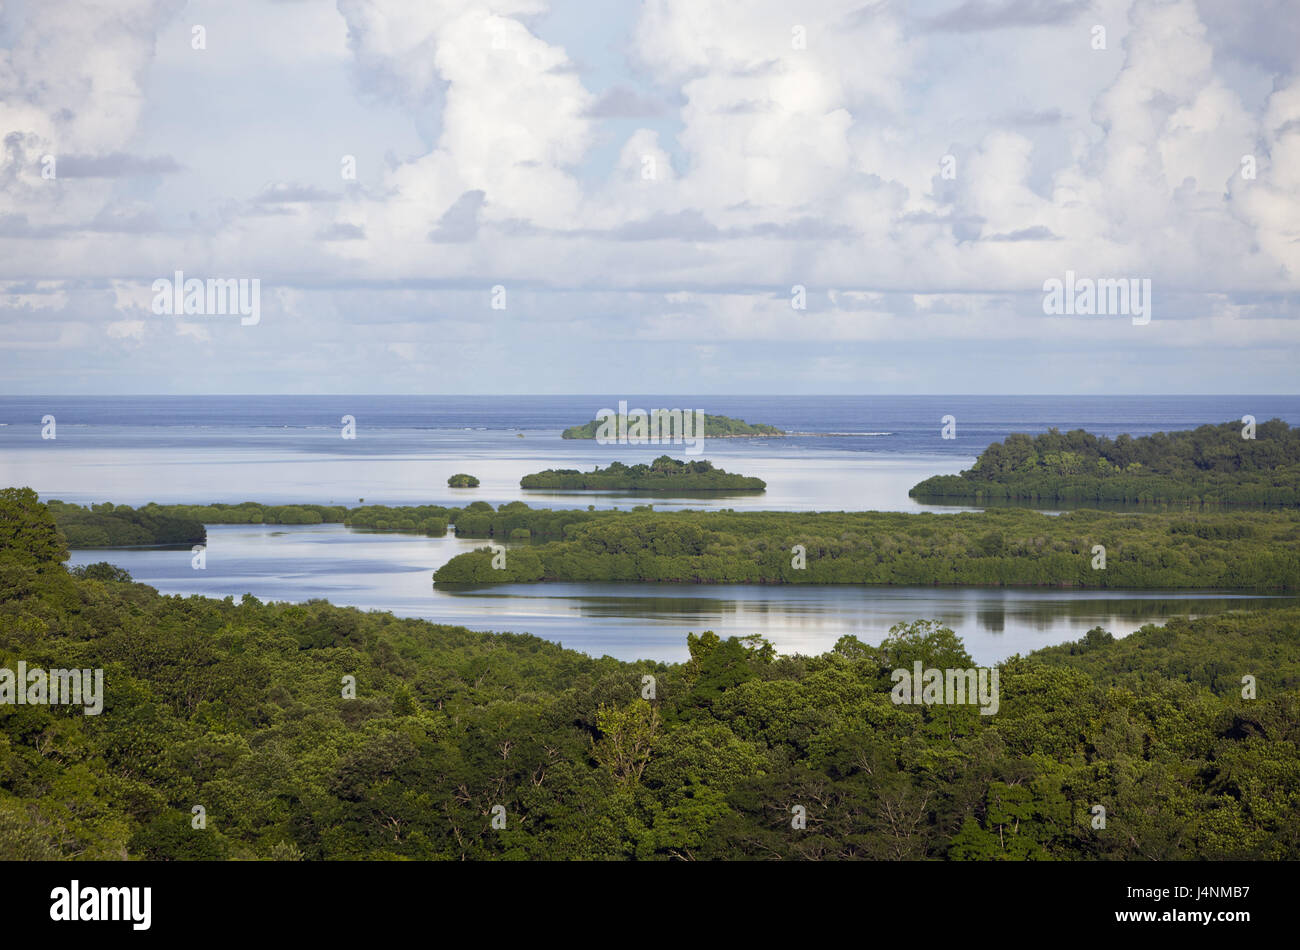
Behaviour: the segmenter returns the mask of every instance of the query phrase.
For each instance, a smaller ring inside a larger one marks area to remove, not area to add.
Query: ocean
[[[906,496],[909,487],[929,475],[960,472],[990,442],[1018,432],[1081,428],[1103,435],[1141,435],[1254,416],[1300,424],[1300,396],[975,396],[849,397],[705,396],[613,394],[606,396],[0,396],[0,485],[31,486],[44,497],[81,503],[216,502],[435,504],[524,501],[535,507],[622,507],[829,510],[952,511],[962,508],[919,504]],[[801,587],[723,588],[670,585],[505,585],[481,591],[451,593],[433,589],[429,575],[448,558],[483,542],[369,534],[337,526],[255,526],[210,527],[206,571],[193,571],[188,551],[96,550],[74,552],[72,563],[110,560],[165,593],[303,601],[314,597],[479,629],[530,632],[596,655],[671,660],[684,658],[686,632],[762,633],[784,651],[821,652],[846,632],[877,643],[893,622],[931,616],[952,624],[981,663],[1078,637],[1098,623],[1119,635],[1170,616],[1224,609],[1225,604],[1290,604],[1291,598],[1230,598],[1220,592],[1069,592]],[[613,446],[559,438],[562,430],[622,401],[632,408],[700,409],[817,436],[706,440],[703,455],[721,468],[767,480],[764,494],[686,497],[523,491],[517,481],[528,472],[685,456],[684,446]],[[445,479],[458,471],[479,476],[479,489],[449,489]],[[945,416],[954,417],[956,439],[941,437]],[[54,416],[54,439],[41,437],[46,416]],[[343,438],[345,415],[353,418],[356,438]]]

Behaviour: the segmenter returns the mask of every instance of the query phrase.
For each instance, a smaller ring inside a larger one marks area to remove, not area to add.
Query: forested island
[[[411,506],[393,507],[369,505],[355,507],[309,504],[271,505],[254,502],[197,505],[149,503],[133,511],[129,507],[107,503],[86,509],[51,499],[48,506],[68,546],[75,548],[92,548],[125,545],[161,545],[177,543],[202,543],[205,539],[204,524],[244,524],[309,525],[337,523],[361,529],[417,533],[433,536],[445,536],[450,517],[463,509],[440,506]],[[135,518],[143,530],[131,532],[119,526],[111,530],[105,524]],[[103,528],[104,534],[97,533],[93,528]],[[181,534],[186,536],[180,541],[174,540]]]
[[[716,491],[764,491],[767,485],[762,479],[734,474],[716,468],[707,460],[683,461],[663,455],[646,464],[626,465],[617,461],[611,462],[606,468],[584,473],[574,469],[551,469],[527,475],[521,479],[520,486],[525,489],[606,490],[707,492]]]
[[[332,523],[367,531],[421,534],[432,537],[443,537],[454,522],[460,536],[475,538],[508,537],[522,527],[539,539],[561,538],[565,527],[599,516],[599,512],[571,510],[534,510],[522,502],[505,503],[495,510],[489,502],[473,502],[463,508],[434,505],[412,506],[363,505],[355,507],[307,504],[269,505],[250,501],[236,504],[174,505],[146,504],[133,513],[143,525],[184,525],[185,544],[205,541],[204,524],[314,525]],[[113,547],[114,536],[109,536],[109,544],[100,543],[102,538],[81,529],[85,522],[85,509],[53,499],[47,505],[66,544],[73,548]],[[160,545],[174,543],[175,533],[164,531],[124,534],[117,528],[116,539],[130,545]],[[109,509],[127,508],[107,503],[90,508]],[[106,515],[97,512],[96,519],[101,521]]]
[[[957,475],[934,476],[914,486],[908,494],[922,500],[974,502],[1019,501],[1265,506],[1300,506],[1300,430],[1276,419],[1257,425],[1251,439],[1242,436],[1246,428],[1238,421],[1134,438],[1124,434],[1113,440],[1076,429],[1064,434],[1053,428],[1037,436],[1014,434],[987,447],[972,468]]]
[[[185,524],[187,538],[202,540],[202,524],[301,524],[340,523],[357,529],[443,537],[453,525],[457,537],[533,542],[510,550],[506,569],[493,569],[488,549],[457,555],[434,573],[435,584],[470,585],[546,580],[696,583],[763,583],[1024,586],[1291,591],[1300,587],[1300,511],[1122,513],[1081,510],[1055,517],[1020,508],[949,514],[694,511],[656,512],[648,504],[628,510],[536,509],[520,501],[494,506],[476,501],[462,508],[439,506],[265,506],[250,502],[237,505],[145,505],[134,513],[143,524]],[[82,547],[78,507],[51,501],[49,509],[67,546]],[[133,533],[131,543],[161,543],[159,533],[146,542]]]
[[[536,540],[544,535],[557,540],[510,550],[504,569],[493,568],[489,549],[459,554],[434,572],[435,584],[481,584],[547,581],[616,581],[686,583],[966,585],[1173,589],[1210,588],[1291,591],[1300,587],[1300,511],[1169,514],[1136,514],[1081,510],[1055,517],[1022,508],[951,514],[864,512],[633,511],[551,512],[513,503],[473,525],[500,539],[522,527]],[[472,538],[471,525],[457,521],[457,535]]]
[[[459,488],[478,488],[480,484],[478,477],[462,473],[458,473],[449,477],[447,481],[448,487]]]
[[[752,424],[731,417],[704,413],[704,437],[712,438],[729,438],[785,435],[786,433],[774,426],[760,423]],[[618,431],[628,433],[628,415],[611,417],[608,423],[601,417],[584,424],[567,428],[562,433],[563,439],[596,439],[601,426],[618,426]],[[692,431],[692,437],[699,438],[701,433]],[[655,410],[666,414],[670,410]]]
[[[207,541],[204,521],[154,508],[133,509],[129,506],[106,503],[82,506],[51,500],[49,507],[68,545],[79,548],[134,546],[190,545]]]
[[[893,668],[973,666],[959,636],[931,620],[896,626],[878,648],[848,636],[821,656],[781,655],[759,637],[721,639],[708,631],[688,634],[689,661],[671,664],[591,658],[528,635],[484,633],[326,604],[264,604],[253,598],[164,597],[107,564],[66,571],[67,552],[48,509],[30,490],[0,490],[0,665],[104,670],[102,715],[84,715],[80,706],[0,704],[0,860],[929,859],[1300,860],[1300,608],[1238,613],[1144,628],[1121,641],[1096,628],[1080,641],[1002,662],[998,713],[984,717],[974,705],[898,705],[891,700]],[[1258,677],[1258,698],[1242,698],[1242,677]],[[793,804],[806,808],[806,828],[792,830]],[[205,807],[205,828],[192,825],[194,804]],[[654,700],[642,699],[646,675],[655,678]],[[1095,806],[1107,810],[1106,828],[1094,828]]]

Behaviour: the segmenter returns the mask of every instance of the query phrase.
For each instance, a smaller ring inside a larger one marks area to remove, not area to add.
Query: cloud
[[[290,183],[275,183],[268,186],[252,200],[260,204],[315,203],[339,200],[339,196],[310,186]]]
[[[317,239],[328,241],[338,241],[365,240],[365,227],[348,222],[336,222],[317,232]]]
[[[463,193],[443,214],[434,230],[429,233],[429,240],[436,242],[461,242],[472,241],[478,233],[479,213],[485,201],[485,191],[477,189]]]
[[[620,85],[612,88],[605,92],[596,103],[589,108],[585,114],[592,118],[629,118],[656,117],[666,113],[666,104],[655,98],[642,95],[630,87]]]
[[[42,0],[21,17],[22,28],[11,45],[0,49],[0,132],[16,130],[33,134],[50,145],[56,142],[67,152],[97,154],[119,150],[134,131],[146,100],[144,79],[159,29],[183,8],[184,0],[119,0],[109,5],[87,4],[78,0]]]
[[[369,233],[375,238],[377,251],[392,260],[418,261],[417,241],[428,236],[428,221],[448,212],[453,203],[468,192],[483,192],[483,208],[502,220],[515,218],[550,227],[572,222],[582,202],[582,190],[570,171],[594,141],[592,121],[587,115],[595,100],[584,87],[564,49],[541,40],[517,17],[543,9],[531,0],[451,0],[439,4],[413,5],[401,0],[340,0],[339,8],[348,24],[349,38],[364,84],[375,94],[403,102],[439,100],[440,128],[433,151],[398,165],[386,178],[383,188],[394,200],[370,207]]]
[[[45,225],[34,225],[30,223],[26,214],[0,214],[0,238],[11,238],[35,240],[53,240],[84,232],[108,234],[142,234],[161,230],[155,213],[147,209],[131,209],[102,208],[90,221],[74,222],[62,222]]]
[[[79,386],[73,365],[110,370],[111,341],[146,349],[140,367],[184,365],[202,345],[214,375],[176,385],[254,387],[280,352],[296,353],[285,387],[420,385],[418,366],[391,368],[388,357],[435,352],[444,337],[496,364],[520,367],[508,386],[541,387],[609,360],[598,347],[631,334],[671,347],[683,379],[725,358],[738,379],[760,379],[773,350],[792,360],[787,378],[816,388],[816,366],[890,366],[899,378],[969,380],[965,363],[991,358],[980,337],[998,340],[996,367],[1041,353],[1046,333],[1061,331],[1093,362],[1176,346],[1202,373],[1230,346],[1276,368],[1300,354],[1300,314],[1288,303],[1300,289],[1300,93],[1294,77],[1296,8],[1262,1],[1263,17],[1209,0],[1094,0],[1094,4],[931,0],[921,21],[893,0],[804,0],[795,16],[787,0],[647,0],[575,25],[539,0],[351,0],[313,6],[312,56],[267,43],[228,57],[210,43],[217,29],[264,24],[268,5],[231,5],[209,25],[209,51],[194,55],[174,4],[122,0],[123,23],[105,6],[53,1],[0,12],[0,280],[28,287],[60,286],[66,302],[40,313],[63,329],[22,343],[24,364],[0,351],[0,376]],[[213,322],[208,340],[183,329],[160,331],[120,288],[178,268],[194,274],[261,276],[266,320],[247,334]],[[1116,324],[1046,320],[1033,290],[1068,268],[1081,275],[1151,275],[1159,296],[1151,331],[1138,341]],[[228,95],[199,135],[184,107],[216,82]],[[145,318],[143,336],[106,337],[107,322]],[[1108,50],[1091,50],[1086,9],[1108,28]],[[1272,367],[1269,376],[1245,373],[1242,385],[1291,386],[1291,377]],[[949,336],[965,345],[920,361],[908,355]],[[657,359],[622,371],[653,389]],[[789,287],[808,287],[809,314],[791,314]],[[489,288],[509,287],[509,311],[489,310]],[[356,156],[359,181],[337,179],[343,154]],[[60,152],[59,178],[41,178],[41,157]],[[490,386],[466,372],[439,385]],[[1242,156],[1253,158],[1257,176],[1242,176]],[[1162,324],[1187,325],[1176,340]]]
[[[679,212],[658,214],[644,220],[628,222],[612,231],[609,236],[621,241],[648,241],[670,239],[694,241],[716,241],[720,235],[718,228],[705,219],[702,213],[696,210],[684,210]]]
[[[67,155],[56,158],[57,176],[65,178],[123,178],[167,174],[180,171],[181,167],[172,156],[144,157],[121,152],[113,152],[102,155]]]
[[[1292,74],[1300,61],[1300,20],[1294,0],[1253,0],[1249,4],[1236,0],[1196,0],[1200,19],[1207,26],[1207,36],[1218,52],[1244,63],[1282,74]]]
[[[201,343],[208,343],[214,338],[208,327],[202,324],[177,321],[174,325],[176,335],[183,338],[187,337]]]
[[[1240,208],[1261,250],[1278,263],[1286,281],[1293,289],[1300,280],[1300,75],[1270,95],[1264,119],[1263,147],[1256,178],[1248,179],[1240,175],[1234,176],[1231,186],[1232,203]]]
[[[1055,235],[1049,228],[1042,226],[1033,226],[1002,234],[995,234],[979,237],[981,241],[1004,242],[1036,241],[1051,240],[1060,240],[1059,236]]]
[[[1091,0],[1005,0],[1000,5],[981,0],[966,0],[959,5],[924,22],[923,29],[930,32],[952,32],[963,33],[1019,27],[1029,27],[1060,24],[1071,20],[1092,6]]]
[[[0,8],[0,98],[0,136],[5,143],[0,168],[0,235],[42,238],[112,225],[107,207],[114,197],[115,179],[166,174],[180,167],[170,156],[144,158],[127,151],[148,100],[146,79],[159,31],[181,10],[184,0],[121,0],[110,5],[64,0],[45,0],[38,4],[8,4]],[[54,157],[52,178],[46,156]]]
[[[143,340],[145,333],[146,321],[137,319],[110,322],[105,328],[107,335],[112,338],[119,339]]]
[[[13,238],[34,238],[52,236],[56,233],[53,229],[34,227],[29,223],[26,215],[18,213],[0,214],[0,237]]]
[[[1040,110],[1023,110],[1006,113],[1001,120],[1007,124],[1021,126],[1048,126],[1057,125],[1065,121],[1066,117],[1058,107]]]

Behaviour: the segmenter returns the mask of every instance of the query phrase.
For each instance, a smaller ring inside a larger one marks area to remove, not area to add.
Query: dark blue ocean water
[[[968,456],[1011,433],[1080,428],[1113,437],[1122,433],[1140,435],[1238,419],[1249,413],[1262,422],[1275,416],[1300,425],[1300,396],[718,396],[609,394],[574,396],[375,396],[371,395],[179,396],[0,396],[0,451],[39,442],[42,416],[55,415],[59,438],[47,448],[106,447],[261,447],[272,441],[292,451],[357,453],[425,451],[433,441],[470,444],[488,437],[473,433],[550,432],[591,420],[601,408],[615,408],[622,398],[632,408],[688,408],[772,424],[788,431],[852,434],[829,440],[768,440],[791,452],[845,451]],[[339,437],[342,415],[353,415],[364,438],[344,443]],[[941,419],[947,414],[957,418],[957,439],[940,439]]]
[[[1253,415],[1261,422],[1273,417],[1300,423],[1300,397],[989,397],[985,396],[833,397],[622,395],[604,396],[312,396],[0,397],[0,484],[31,486],[43,496],[79,502],[228,502],[311,503],[462,504],[471,499],[497,504],[522,499],[538,507],[619,506],[647,499],[623,494],[581,495],[520,490],[521,476],[547,468],[589,468],[612,461],[646,462],[660,454],[687,456],[686,446],[623,446],[560,438],[560,432],[626,400],[628,407],[698,409],[778,426],[786,431],[832,435],[706,440],[702,455],[726,470],[763,478],[769,486],[761,496],[654,497],[658,508],[718,506],[794,510],[923,510],[908,495],[908,488],[928,476],[966,469],[985,446],[1012,433],[1081,427],[1110,436],[1179,429]],[[473,492],[446,488],[447,477],[459,471],[479,477],[483,485]],[[941,438],[944,416],[956,419],[956,439]],[[54,439],[42,439],[42,418],[55,417]],[[344,438],[344,416],[355,419],[355,439]]]

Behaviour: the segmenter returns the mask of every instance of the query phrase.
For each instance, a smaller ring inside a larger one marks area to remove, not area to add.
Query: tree
[[[36,492],[29,488],[7,488],[0,490],[0,552],[22,562],[39,566],[57,564],[67,559],[69,554],[48,507],[40,503]]]
[[[918,660],[926,667],[945,669],[963,669],[974,665],[961,640],[954,631],[935,620],[918,620],[910,623],[898,623],[893,626],[879,648],[882,666],[888,669],[909,668]]]
[[[650,757],[660,725],[659,711],[648,701],[638,698],[624,708],[601,705],[596,715],[596,724],[600,734],[599,740],[593,740],[595,760],[621,785],[627,786],[639,783]]]

